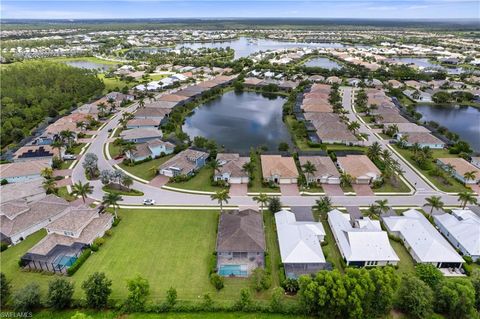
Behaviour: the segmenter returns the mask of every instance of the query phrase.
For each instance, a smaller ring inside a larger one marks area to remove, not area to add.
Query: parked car
[[[63,157],[64,160],[74,160],[76,159],[76,155],[70,154],[65,154]]]
[[[108,133],[111,133],[113,130],[114,129],[108,129]]]
[[[151,199],[144,199],[143,201],[143,205],[153,205],[155,204],[155,200]]]

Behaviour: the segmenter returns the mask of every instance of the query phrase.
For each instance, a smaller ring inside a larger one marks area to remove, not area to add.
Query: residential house
[[[265,266],[265,254],[266,246],[262,214],[257,211],[250,209],[240,211],[224,212],[220,215],[216,246],[218,274],[222,276],[231,276],[246,277],[250,275],[254,269]]]
[[[360,142],[353,133],[349,130],[347,125],[342,122],[338,114],[323,112],[309,112],[304,115],[306,119],[312,124],[319,139],[322,143],[333,144],[337,143],[350,145],[357,144]]]
[[[63,157],[64,153],[63,149],[59,151],[56,147],[55,149],[49,145],[28,145],[19,148],[15,153],[14,151],[13,157],[14,161],[18,162],[23,161],[30,161],[45,160],[50,162],[54,156],[59,157]]]
[[[400,238],[413,258],[418,263],[422,263],[431,264],[438,268],[460,268],[464,260],[438,231],[434,227],[422,213],[414,209],[410,209],[402,214],[402,216],[396,216],[382,217],[385,227],[389,233]]]
[[[264,180],[272,182],[276,184],[296,184],[299,176],[295,162],[292,157],[284,157],[280,155],[261,155],[261,163],[263,178]]]
[[[19,183],[39,178],[43,169],[51,167],[51,161],[45,159],[36,160],[15,162],[0,165],[0,179],[4,179],[8,181],[8,183]]]
[[[315,182],[321,184],[340,184],[340,174],[336,167],[334,163],[329,156],[299,156],[299,161],[303,171],[303,167],[308,161],[315,166],[315,172],[311,175],[304,173],[305,176],[309,182]]]
[[[169,142],[166,142],[159,139],[153,139],[147,141],[143,143],[137,144],[135,150],[126,152],[126,156],[127,158],[136,162],[148,159],[149,158],[153,159],[165,155],[172,154],[174,150],[175,145]]]
[[[340,84],[342,83],[342,79],[338,77],[334,76],[329,76],[331,77],[326,78],[326,82],[330,84]]]
[[[422,147],[428,147],[432,149],[443,149],[447,145],[443,141],[429,133],[425,132],[412,132],[408,133],[397,133],[394,137],[397,141],[402,142],[405,147],[410,147],[417,143]]]
[[[166,116],[167,118],[171,111],[171,109],[166,108],[150,107],[146,107],[144,108],[140,108],[133,114],[135,119],[151,119],[157,121],[157,123],[160,123]]]
[[[480,182],[480,169],[470,163],[462,158],[457,158],[454,157],[450,158],[438,158],[437,163],[445,170],[449,171],[449,168],[452,167],[452,173],[455,178],[465,184],[476,184]],[[473,172],[475,176],[473,179],[465,179],[465,173]]]
[[[39,200],[46,197],[46,193],[43,187],[44,178],[37,178],[25,181],[1,186],[0,190],[1,194],[0,203],[16,200],[24,200],[28,203]]]
[[[214,180],[217,181],[222,180],[230,184],[245,184],[249,182],[249,177],[248,173],[244,170],[243,166],[250,161],[250,157],[242,157],[238,154],[230,153],[219,153],[216,158],[219,163],[220,167],[214,173]]]
[[[126,125],[127,130],[128,129],[140,128],[149,129],[155,129],[159,127],[161,121],[149,118],[145,119],[146,118],[135,118],[130,120],[129,120]]]
[[[397,89],[402,87],[403,85],[402,83],[396,80],[392,79],[392,80],[387,81],[387,84],[391,86],[392,88]]]
[[[341,171],[346,173],[353,177],[354,183],[361,184],[369,184],[377,180],[381,179],[381,172],[375,165],[367,156],[363,155],[348,155],[337,157],[337,163]]]
[[[430,93],[422,91],[408,90],[404,90],[403,93],[411,99],[417,102],[422,102],[431,103],[432,101],[432,96]]]
[[[177,154],[172,158],[160,165],[159,170],[160,174],[165,176],[172,177],[179,175],[193,175],[197,171],[204,166],[209,154],[205,152],[189,148],[189,149],[184,150]]]
[[[472,157],[471,160],[471,164],[478,168],[480,168],[480,157]]]
[[[343,258],[348,266],[355,266],[359,267],[370,266],[374,266],[397,265],[399,258],[390,244],[387,232],[383,231],[378,220],[373,220],[367,217],[356,220],[354,226],[350,223],[350,215],[347,213],[343,213],[336,209],[328,212],[328,221],[338,247]]]
[[[133,128],[135,129],[125,130],[120,133],[120,137],[124,140],[128,142],[138,143],[142,143],[151,140],[155,139],[159,139],[163,136],[161,130],[157,129],[147,128]]]
[[[297,221],[294,213],[284,210],[275,213],[275,220],[279,246],[282,264],[284,265],[286,278],[297,278],[302,275],[316,274],[320,270],[328,269],[329,267],[321,248],[321,242],[323,242],[326,234],[322,224],[320,222],[308,221]]]
[[[5,202],[0,202],[0,229],[1,241],[10,244],[16,244],[35,232],[43,228],[48,224],[60,217],[67,212],[67,208],[70,206],[68,202],[62,198],[56,196],[51,194],[43,198],[32,202],[22,199]]]
[[[440,231],[449,241],[452,245],[462,253],[462,255],[471,257],[474,261],[478,261],[480,258],[480,217],[469,209],[453,209],[451,214],[434,215],[434,221]]]

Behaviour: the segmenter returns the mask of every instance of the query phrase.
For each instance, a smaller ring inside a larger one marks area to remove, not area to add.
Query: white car
[[[63,157],[64,160],[75,160],[76,158],[76,156],[72,154],[65,154]]]
[[[143,205],[155,205],[155,200],[151,199],[144,199],[143,201]]]

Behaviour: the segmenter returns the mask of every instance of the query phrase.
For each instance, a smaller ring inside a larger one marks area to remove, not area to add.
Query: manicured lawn
[[[58,196],[59,196],[67,200],[68,201],[74,201],[76,198],[69,193],[66,186],[63,186],[58,188]]]
[[[445,173],[446,178],[450,183],[450,185],[446,185],[441,178],[435,177],[430,175],[428,170],[421,169],[416,163],[412,160],[413,152],[408,149],[404,149],[397,147],[395,144],[393,147],[397,152],[401,154],[404,159],[405,159],[413,166],[418,170],[436,186],[442,191],[451,192],[456,192],[471,191],[471,189],[466,187],[460,182],[451,176]],[[436,164],[433,162],[436,158],[451,157],[457,157],[457,155],[448,153],[448,150],[432,150],[433,155],[433,159],[430,167],[434,168]]]
[[[147,180],[152,180],[156,176],[154,170],[153,172],[152,167],[156,167],[156,168],[165,162],[174,155],[168,155],[163,157],[132,166],[129,166],[122,163],[118,165],[121,167],[121,168],[138,177]]]
[[[390,181],[386,181],[381,187],[377,188],[372,188],[373,192],[378,193],[391,193],[389,192],[395,193],[393,192],[400,193],[408,193],[410,190],[403,180],[402,181],[399,177],[397,180],[397,185],[392,184]]]
[[[59,169],[69,169],[70,165],[72,164],[73,160],[63,160],[61,164]]]
[[[321,247],[327,261],[333,264],[334,269],[338,269],[340,272],[344,271],[343,267],[342,258],[341,254],[338,248],[332,232],[329,225],[326,220],[322,222],[323,226],[325,230],[326,234],[325,238],[328,244]]]
[[[256,153],[253,159],[254,169],[253,178],[251,181],[251,186],[248,187],[248,191],[251,192],[266,193],[270,193],[279,192],[280,190],[277,186],[277,188],[264,187],[262,183],[263,177],[261,165],[260,156]]]
[[[131,87],[137,84],[137,82],[132,82],[128,83],[119,79],[118,77],[107,78],[106,79],[105,74],[98,74],[97,77],[103,81],[105,85],[105,92],[108,92],[117,88],[121,90],[122,88],[126,86],[130,88]]]
[[[109,143],[108,146],[109,152],[111,157],[114,158],[120,154],[120,147],[115,145],[113,144],[115,143]]]
[[[270,270],[272,278],[272,286],[278,286],[281,284],[280,279],[280,275],[283,279],[284,277],[280,272],[279,266],[281,263],[281,258],[279,248],[278,239],[276,231],[275,219],[273,213],[265,209],[263,216],[264,223],[265,227],[265,238],[268,251],[267,251],[270,262]]]
[[[77,155],[81,152],[82,148],[87,144],[83,143],[78,143],[74,145],[72,151],[73,149],[73,154],[75,154]]]
[[[124,190],[120,190],[112,188],[108,186],[103,186],[102,189],[103,191],[115,194],[123,195],[128,196],[142,196],[145,194],[142,192],[134,189]]]
[[[215,192],[223,189],[222,187],[216,186],[211,185],[211,178],[213,175],[213,169],[209,167],[205,166],[199,170],[196,175],[187,181],[183,182],[175,183],[168,183],[167,186],[188,190],[202,191],[206,191]]]
[[[365,152],[367,151],[367,147],[359,146],[351,146],[339,144],[325,144],[327,152],[328,151],[358,151]]]
[[[295,144],[300,150],[321,150],[321,148],[319,147],[315,148],[308,145],[308,142],[307,138],[300,138],[296,136],[293,130],[293,124],[298,121],[292,116],[290,115],[285,117],[285,122]]]
[[[167,74],[148,74],[149,79],[152,81],[158,81],[168,76]]]
[[[410,254],[408,252],[404,245],[400,242],[395,241],[390,239],[390,243],[400,260],[398,263],[398,272],[401,273],[410,273],[414,271],[414,261]]]
[[[317,186],[309,186],[308,188],[305,186],[301,187],[301,191],[303,191],[313,193],[322,193],[324,192],[323,188],[319,185]]]

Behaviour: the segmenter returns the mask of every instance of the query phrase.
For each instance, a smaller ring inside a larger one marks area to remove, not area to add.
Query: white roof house
[[[357,220],[354,228],[350,223],[350,215],[334,209],[328,213],[328,221],[341,253],[348,265],[355,266],[381,266],[391,264],[396,264],[400,260],[390,244],[387,233],[381,229],[380,221],[376,220],[372,220],[367,217]]]
[[[445,237],[449,240],[452,245],[461,251],[463,255],[470,256],[475,261],[480,259],[480,217],[470,210],[454,209],[451,214],[434,215],[434,220],[439,229]]]
[[[314,273],[321,269],[326,263],[320,244],[323,240],[325,235],[325,231],[322,224],[318,222],[297,222],[294,213],[289,211],[283,210],[275,213],[275,219],[279,244],[282,263],[284,264],[287,277],[296,277],[297,275]]]
[[[397,216],[383,217],[384,223],[388,231],[394,235],[399,236],[402,240],[407,249],[417,263],[429,263],[434,265],[439,268],[459,268],[464,261],[463,259],[447,241],[434,227],[423,214],[413,209],[411,209],[403,213],[403,216]]]

